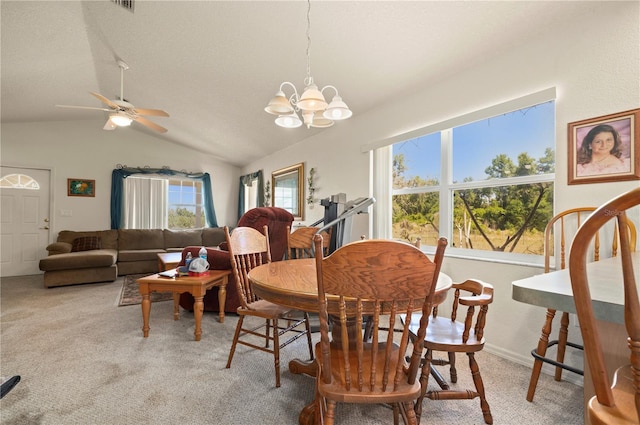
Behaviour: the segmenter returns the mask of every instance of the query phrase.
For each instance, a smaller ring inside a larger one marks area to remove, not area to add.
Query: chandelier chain
[[[307,56],[307,76],[304,82],[305,86],[313,83],[313,80],[311,76],[311,62],[310,58],[311,48],[311,30],[310,26],[311,26],[310,16],[311,8],[311,4],[310,0],[307,0],[308,4],[307,17],[307,48],[306,52]]]

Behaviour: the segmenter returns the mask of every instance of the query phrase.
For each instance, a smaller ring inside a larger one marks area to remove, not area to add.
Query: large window
[[[124,228],[133,228],[137,229],[158,228],[180,229],[205,227],[205,222],[203,200],[202,181],[187,179],[169,179],[161,177],[131,176],[125,180],[124,195]]]
[[[547,101],[478,120],[460,123],[418,136],[413,132],[410,138],[392,144],[391,234],[393,238],[413,241],[420,237],[422,245],[435,245],[439,236],[447,237],[450,247],[475,250],[541,255],[544,227],[553,214],[553,199],[555,128],[555,114],[554,101]]]

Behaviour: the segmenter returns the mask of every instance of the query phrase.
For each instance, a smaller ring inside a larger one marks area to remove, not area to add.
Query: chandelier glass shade
[[[323,128],[332,126],[336,120],[344,120],[352,116],[352,112],[340,96],[337,89],[329,84],[321,89],[314,83],[310,70],[310,50],[311,46],[310,27],[310,0],[308,0],[307,21],[307,76],[304,81],[305,87],[301,96],[298,92],[294,84],[287,81],[281,83],[279,90],[265,108],[266,112],[278,116],[275,121],[277,125],[287,128],[296,128],[301,126],[303,121],[307,127]],[[328,89],[333,89],[335,94],[330,103],[326,102],[323,92]],[[288,87],[292,88],[293,93],[288,98],[283,90]]]

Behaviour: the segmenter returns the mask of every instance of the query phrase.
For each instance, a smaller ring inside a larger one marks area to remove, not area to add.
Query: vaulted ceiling
[[[307,67],[307,2],[301,1],[136,1],[132,12],[110,1],[1,1],[1,114],[2,122],[96,120],[96,131],[101,131],[108,114],[96,110],[56,108],[57,104],[99,107],[104,106],[88,92],[92,91],[114,100],[120,93],[120,72],[116,60],[121,59],[131,67],[124,74],[124,97],[137,107],[164,109],[171,117],[149,117],[169,131],[158,136],[240,166],[301,141],[325,129],[283,129],[274,125],[274,117],[263,110],[283,80],[291,81],[301,90]],[[311,1],[311,74],[319,86],[334,85],[353,111],[352,120],[389,101],[412,92],[519,45],[571,19],[603,6],[597,2],[481,1]],[[130,128],[120,128],[114,131],[150,131],[136,123]],[[348,120],[334,125],[350,125]]]

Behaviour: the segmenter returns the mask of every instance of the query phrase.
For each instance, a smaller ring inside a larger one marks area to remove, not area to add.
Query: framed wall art
[[[599,183],[632,180],[640,180],[640,108],[627,111],[574,122],[568,124],[568,184]]]
[[[89,197],[95,197],[95,180],[82,179],[69,178],[67,181],[68,196]]]

